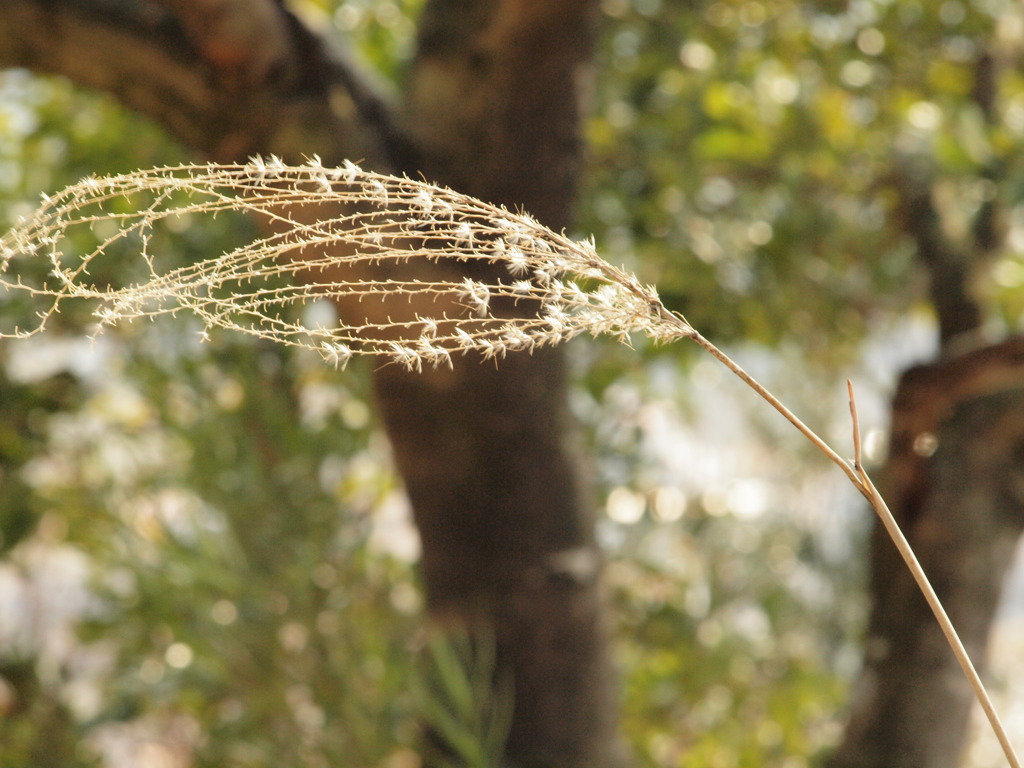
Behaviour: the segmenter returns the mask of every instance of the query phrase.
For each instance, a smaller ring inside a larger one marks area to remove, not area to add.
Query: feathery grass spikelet
[[[101,178],[89,177],[42,201],[38,211],[0,239],[0,294],[29,296],[38,307],[35,325],[0,332],[0,337],[26,337],[39,333],[70,299],[93,302],[96,331],[134,319],[190,311],[202,321],[204,339],[213,328],[224,328],[317,351],[331,365],[342,367],[355,355],[380,355],[411,370],[452,365],[452,354],[475,351],[487,358],[555,343],[584,332],[625,337],[636,330],[663,341],[689,336],[693,331],[681,316],[666,311],[652,289],[600,259],[592,241],[575,241],[540,225],[535,219],[432,184],[364,171],[351,162],[329,169],[315,157],[303,166],[288,166],[277,158],[254,158],[245,165],[182,165]],[[264,223],[264,234],[238,248],[190,265],[164,269],[151,241],[157,228],[190,216],[211,216],[229,210],[253,213]],[[89,271],[104,259],[124,259],[124,245],[130,245],[144,271],[140,279],[118,287],[91,281]],[[292,309],[326,298],[344,309],[336,328],[308,328]],[[76,252],[82,230],[105,234],[90,251]],[[49,274],[40,278],[31,265],[41,256],[49,262]]]

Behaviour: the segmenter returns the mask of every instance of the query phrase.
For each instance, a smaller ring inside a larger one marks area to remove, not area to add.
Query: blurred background
[[[44,336],[0,346],[0,767],[360,766],[415,768],[424,700],[418,687],[422,600],[416,574],[419,542],[371,400],[368,367],[329,371],[318,356],[227,335],[201,345],[188,320],[133,325],[89,340],[73,313]],[[844,454],[852,452],[844,379],[854,380],[872,468],[886,460],[891,398],[900,373],[938,355],[940,335],[919,239],[903,211],[909,185],[927,186],[937,229],[953,245],[969,241],[980,213],[998,203],[998,242],[972,262],[971,289],[984,313],[978,333],[992,340],[1020,331],[1024,320],[1024,142],[1024,11],[1010,0],[855,0],[851,2],[602,0],[594,93],[586,117],[586,170],[575,235],[594,235],[601,255],[657,285],[664,301],[737,359]],[[868,608],[870,511],[841,475],[726,371],[693,349],[580,338],[570,343],[571,402],[598,497],[625,736],[640,766],[804,768],[839,744],[861,658]],[[190,156],[147,121],[65,81],[11,69],[0,73],[0,222],[5,227],[32,211],[39,197],[82,177],[187,161]],[[310,25],[337,36],[386,77],[400,80],[412,54],[420,0],[297,0],[290,5]],[[1013,567],[995,625],[987,679],[1013,737],[1024,746],[1024,574]],[[163,235],[183,263],[220,252],[253,233],[250,222],[222,215]],[[992,735],[975,722],[965,766],[1004,765]],[[994,67],[992,93],[979,93],[980,60]],[[0,297],[0,315],[10,324],[24,308]]]

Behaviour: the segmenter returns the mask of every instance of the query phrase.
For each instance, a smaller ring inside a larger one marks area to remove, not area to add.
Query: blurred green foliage
[[[480,698],[478,670],[459,678],[458,653],[420,635],[413,558],[387,545],[407,534],[388,517],[402,504],[381,436],[371,417],[365,371],[331,372],[311,356],[223,335],[203,345],[186,321],[139,326],[102,339],[89,357],[80,319],[68,314],[48,337],[0,349],[0,589],[15,597],[0,604],[0,767],[164,765],[192,754],[195,766],[417,766],[418,720],[480,737],[461,751],[467,762],[485,756],[502,715],[466,724]],[[1008,57],[1021,46],[1021,12],[1007,0],[853,0],[849,2],[604,0],[593,115],[587,125],[590,160],[578,229],[595,234],[604,257],[635,269],[709,337],[750,345],[775,362],[776,380],[820,415],[813,379],[852,361],[864,339],[921,308],[923,283],[895,214],[894,173],[908,168],[935,181],[952,238],[992,195],[1004,206],[1008,245],[978,280],[995,328],[1019,328],[1024,307],[1024,219],[1017,147],[1024,133],[1024,77],[1007,70],[999,79],[997,113],[985,116],[972,96],[978,58],[987,53]],[[796,509],[802,494],[743,495],[739,485],[676,489],[676,432],[657,438],[666,421],[704,423],[698,435],[717,436],[734,414],[707,411],[718,380],[684,354],[579,341],[573,347],[580,379],[573,398],[607,505],[600,532],[609,549],[608,581],[624,688],[625,731],[643,765],[803,767],[837,738],[850,645],[861,609],[854,590],[856,541],[835,557]],[[177,162],[187,156],[147,123],[63,82],[10,71],[0,76],[0,222],[29,211],[35,195],[88,175]],[[306,0],[296,9],[331,25],[386,77],[399,82],[411,54],[418,2]],[[176,232],[172,256],[187,263],[245,237],[249,223],[223,216]],[[808,472],[761,457],[753,465],[779,472],[779,488],[815,484]],[[0,322],[12,322],[24,308],[0,301]],[[784,368],[799,358],[799,382]],[[736,455],[757,437],[739,438]]]
[[[590,124],[589,206],[580,228],[597,234],[606,258],[629,262],[659,287],[666,302],[716,338],[775,343],[796,336],[810,361],[833,364],[851,351],[866,332],[918,303],[922,294],[909,243],[894,218],[894,175],[905,167],[942,180],[948,228],[960,233],[983,200],[993,195],[1015,211],[1020,199],[1023,84],[1012,64],[1021,47],[1020,10],[1011,2],[868,0],[806,4],[782,0],[728,0],[694,3],[606,0],[597,114]],[[1021,259],[1018,247],[983,286],[992,296],[992,320],[1013,328],[1021,324]],[[994,55],[999,67],[995,114],[987,118],[972,95],[979,58]]]
[[[490,768],[501,764],[511,723],[514,680],[496,666],[496,645],[492,635],[485,629],[472,632],[457,633],[433,631],[427,635],[425,663],[412,678],[417,694],[417,713],[427,732],[425,742],[428,764],[446,768]]]
[[[189,324],[131,327],[114,339],[93,343],[81,336],[90,318],[64,314],[53,334],[36,346],[5,345],[0,390],[0,495],[5,597],[0,614],[0,763],[4,768],[91,765],[165,765],[195,751],[195,765],[380,765],[417,738],[408,683],[414,669],[418,600],[411,563],[370,547],[377,509],[398,497],[382,438],[372,427],[365,375],[333,375],[318,359],[229,337],[204,346]],[[6,223],[30,209],[34,196],[84,176],[175,162],[186,157],[157,130],[105,98],[77,92],[65,83],[11,71],[0,79],[0,163],[6,169],[0,215]],[[182,264],[223,250],[252,232],[248,221],[225,215],[212,222],[192,222],[166,245]],[[76,603],[75,586],[52,576],[72,556],[83,556],[90,598]],[[5,303],[0,310],[12,325],[24,307]],[[55,648],[53,638],[66,636],[67,646]]]

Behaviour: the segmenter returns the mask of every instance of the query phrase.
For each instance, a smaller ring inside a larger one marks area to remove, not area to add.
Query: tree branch
[[[391,109],[352,66],[328,54],[325,44],[275,0],[223,0],[8,0],[0,17],[0,66],[17,66],[68,77],[79,85],[111,93],[123,104],[157,121],[181,142],[217,160],[242,160],[255,153],[274,153],[299,161],[303,154],[321,153],[325,160],[361,159],[378,168],[388,168],[393,163],[389,141],[397,138],[390,121]]]

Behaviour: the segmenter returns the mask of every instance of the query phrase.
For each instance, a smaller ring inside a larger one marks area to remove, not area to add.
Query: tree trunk
[[[327,54],[324,44],[274,0],[8,0],[0,19],[0,63],[67,75],[80,84],[111,92],[128,106],[156,119],[190,148],[219,160],[244,161],[249,155],[274,153],[296,163],[316,152],[328,163],[351,157],[376,170],[420,174],[490,201],[524,208],[552,228],[568,225],[580,166],[579,83],[590,54],[593,2],[586,0],[432,0],[424,10],[417,55],[401,109],[374,91],[356,68]],[[500,661],[512,667],[516,703],[507,754],[519,766],[614,766],[621,760],[598,578],[600,560],[593,538],[591,506],[578,477],[567,412],[562,352],[550,351],[531,357],[510,356],[498,365],[461,359],[454,370],[411,375],[388,365],[374,374],[378,404],[423,537],[423,576],[430,613],[456,625],[486,622],[494,627]]]
[[[377,397],[412,501],[424,545],[423,572],[431,611],[457,623],[485,621],[495,627],[499,656],[509,659],[514,670],[515,708],[508,755],[523,766],[603,766],[618,763],[606,643],[597,582],[600,558],[593,538],[591,506],[579,483],[566,404],[564,367],[561,352],[547,351],[532,357],[510,356],[497,365],[473,362],[418,377],[387,367],[376,376]],[[589,56],[592,3],[576,0],[542,3],[521,0],[478,4],[437,0],[428,4],[420,26],[419,47],[407,95],[406,125],[427,175],[483,199],[525,209],[556,230],[569,225],[580,161],[578,80]]]
[[[1015,340],[906,372],[895,396],[890,458],[882,476],[881,490],[919,558],[975,664],[983,670],[987,641],[1005,576],[1024,525],[1024,340]],[[829,763],[834,768],[954,768],[961,759],[973,695],[932,614],[882,527],[877,524],[872,543],[871,595],[874,599],[865,646],[865,661],[857,686],[844,741]]]

